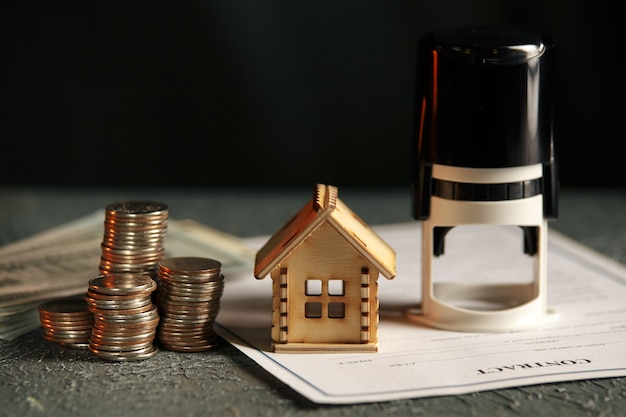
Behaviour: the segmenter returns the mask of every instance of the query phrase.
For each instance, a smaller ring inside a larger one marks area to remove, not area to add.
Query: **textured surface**
[[[11,341],[0,341],[0,416],[113,416],[132,415],[136,417],[162,415],[199,416],[355,416],[378,415],[447,416],[547,416],[551,415],[584,416],[623,416],[626,408],[626,378],[598,379],[497,390],[472,394],[343,406],[321,406],[308,402],[230,345],[224,345],[216,351],[199,353],[180,353],[163,350],[153,359],[140,362],[108,363],[80,350],[65,349],[42,339],[40,329]],[[272,233],[294,214],[309,198],[311,189],[276,190],[266,193],[261,190],[189,190],[172,192],[153,190],[115,192],[111,190],[0,190],[0,243],[5,244],[102,208],[108,203],[126,198],[152,198],[169,204],[172,218],[191,218],[240,236]],[[563,190],[561,197],[561,216],[552,227],[622,262],[626,263],[626,192],[622,190]],[[341,199],[371,225],[410,220],[409,194],[404,190],[340,190]]]

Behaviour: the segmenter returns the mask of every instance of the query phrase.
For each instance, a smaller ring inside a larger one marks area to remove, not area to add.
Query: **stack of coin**
[[[214,331],[214,322],[219,310],[221,296],[223,291],[224,277],[221,273],[221,263],[215,260],[201,257],[173,257],[162,260],[158,266],[159,285],[156,298],[160,316],[160,321],[157,331],[158,341],[163,348],[175,351],[195,352],[215,349],[220,345],[221,339]]]
[[[93,314],[89,310],[86,300],[82,298],[62,298],[48,301],[46,301],[38,306],[40,320],[43,330],[43,338],[49,341],[58,343],[64,347],[77,348],[87,348],[91,334],[94,319]]]
[[[152,294],[157,288],[157,284],[148,273],[130,273],[126,272],[101,275],[89,281],[89,287],[85,297],[90,310],[94,316],[94,321],[89,341],[89,350],[95,355],[102,359],[113,361],[126,361],[147,359],[155,355],[159,349],[154,345],[159,318],[157,307],[152,301]]]
[[[138,200],[113,203],[106,206],[103,238],[101,246],[101,253],[100,272],[104,274],[112,272],[141,272],[146,271],[156,274],[156,263],[163,258],[165,251],[164,247],[167,229],[168,211],[167,205],[158,202]]]

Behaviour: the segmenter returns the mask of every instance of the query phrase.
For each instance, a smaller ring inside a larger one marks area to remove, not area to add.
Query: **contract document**
[[[316,403],[339,404],[374,402],[430,396],[451,395],[525,385],[626,375],[626,267],[552,230],[548,234],[548,274],[547,303],[552,315],[551,320],[536,329],[514,332],[488,333],[453,332],[426,327],[412,320],[407,313],[419,306],[421,295],[421,225],[414,223],[373,226],[374,230],[397,252],[397,275],[392,281],[379,277],[379,347],[377,353],[324,353],[318,354],[272,353],[270,336],[272,305],[271,278],[258,280],[250,273],[227,277],[217,328],[222,337],[306,398]],[[481,271],[486,281],[523,280],[529,269],[519,262],[521,241],[510,239],[511,229],[469,228],[460,230],[453,240],[461,248],[474,249],[489,246],[497,265],[505,269],[497,272]],[[478,272],[468,259],[451,253],[447,263],[438,268],[444,278]],[[254,249],[261,247],[270,237],[263,236],[245,240]]]

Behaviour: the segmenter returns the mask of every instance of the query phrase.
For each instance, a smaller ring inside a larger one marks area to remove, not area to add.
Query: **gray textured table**
[[[163,350],[153,359],[137,362],[105,362],[84,351],[64,348],[43,340],[40,329],[10,341],[0,341],[0,416],[164,416],[350,416],[383,415],[446,416],[626,416],[626,378],[597,379],[505,389],[458,396],[448,396],[365,404],[338,406],[315,405],[302,398],[232,346],[225,344],[216,351],[200,353],[180,353]],[[190,218],[241,237],[274,233],[310,198],[311,189],[303,187],[297,189],[183,190],[143,189],[139,190],[85,189],[0,189],[0,244],[4,245],[103,208],[107,204],[117,200],[147,198],[161,201],[170,205],[170,216],[177,219]],[[549,226],[621,262],[626,264],[626,189],[616,190],[563,189],[560,198],[560,218]],[[408,190],[340,189],[340,198],[370,225],[411,221]]]

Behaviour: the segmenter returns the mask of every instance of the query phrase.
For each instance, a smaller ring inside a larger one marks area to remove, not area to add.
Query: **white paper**
[[[542,328],[520,332],[496,333],[463,333],[427,328],[407,318],[406,312],[419,304],[421,296],[420,267],[421,228],[419,222],[373,227],[396,251],[398,274],[394,280],[379,279],[380,320],[379,331],[379,351],[375,353],[278,354],[271,352],[270,341],[271,311],[271,278],[256,280],[251,273],[227,282],[218,319],[220,334],[249,357],[305,397],[317,403],[349,404],[443,395],[453,395],[523,385],[626,375],[626,304],[626,267],[551,230],[548,237],[548,306],[557,313],[554,320]],[[526,267],[518,262],[520,246],[508,247],[498,242],[510,242],[510,230],[497,229],[478,232],[470,228],[462,230],[447,244],[445,257],[451,257],[441,270],[444,275],[467,272],[470,266],[455,259],[454,241],[460,247],[491,245],[497,262],[507,273],[486,271],[485,280],[522,279]],[[265,236],[246,240],[252,247],[259,248],[269,238]]]

